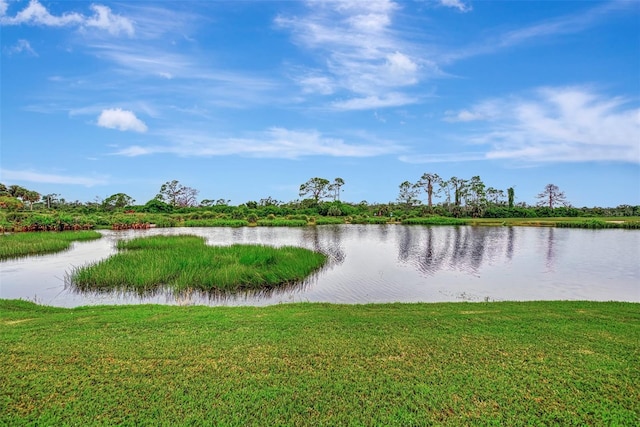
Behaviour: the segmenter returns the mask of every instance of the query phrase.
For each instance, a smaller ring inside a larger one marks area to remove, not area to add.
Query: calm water
[[[305,301],[342,303],[533,300],[611,300],[640,302],[640,232],[632,230],[591,230],[517,227],[432,227],[389,225],[342,225],[298,228],[184,228],[131,231],[103,231],[104,238],[93,242],[75,243],[71,249],[62,253],[0,262],[0,298],[20,298],[48,305],[68,307],[96,304],[158,303],[163,304],[258,305]],[[204,236],[210,245],[227,245],[233,243],[252,243],[302,246],[329,254],[329,264],[307,281],[296,286],[267,293],[226,296],[195,293],[176,295],[166,292],[143,296],[119,293],[99,294],[78,292],[65,283],[65,276],[75,268],[105,258],[114,253],[116,240],[156,234],[193,234]]]

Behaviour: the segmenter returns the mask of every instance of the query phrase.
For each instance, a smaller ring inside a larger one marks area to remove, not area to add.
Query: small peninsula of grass
[[[153,236],[118,242],[119,253],[95,264],[79,268],[71,274],[70,280],[78,289],[99,291],[112,290],[126,290],[145,293],[166,285],[174,291],[190,290],[233,292],[248,289],[271,288],[300,281],[322,266],[326,259],[325,255],[302,248],[294,247],[274,247],[255,245],[207,246],[204,237],[189,236]]]
[[[64,231],[62,232],[48,232],[26,233],[0,234],[0,260],[62,251],[68,249],[73,241],[81,241],[92,240],[100,238],[101,234],[95,231]]]
[[[69,309],[38,306],[24,301],[0,300],[0,425],[93,425],[348,426],[480,426],[636,426],[640,415],[640,304],[609,302],[524,302],[351,305],[311,304],[284,304],[266,307],[176,307],[156,305],[84,307]]]

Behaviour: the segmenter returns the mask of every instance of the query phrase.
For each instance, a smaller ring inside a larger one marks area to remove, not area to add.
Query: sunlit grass
[[[81,241],[92,240],[100,238],[101,234],[95,231],[65,231],[61,232],[31,232],[7,234],[0,234],[0,259],[5,259],[57,252],[68,249],[73,241]]]
[[[568,302],[405,304],[360,305],[286,304],[260,308],[137,306],[64,309],[37,306],[26,301],[0,301],[0,425],[269,425],[325,426],[528,425],[637,425],[640,408],[640,304],[624,303]]]
[[[245,289],[268,288],[289,284],[300,281],[322,266],[326,259],[325,255],[302,248],[294,247],[274,247],[258,245],[206,246],[203,238],[194,236],[155,236],[118,242],[119,253],[97,263],[76,269],[71,275],[70,280],[79,290],[130,290],[143,293],[165,286],[175,291],[194,289],[205,291],[237,291]]]

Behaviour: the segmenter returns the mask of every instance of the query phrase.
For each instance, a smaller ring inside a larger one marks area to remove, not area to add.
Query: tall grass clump
[[[146,238],[139,238],[118,243],[119,253],[95,264],[76,269],[70,276],[69,281],[80,290],[130,290],[142,294],[167,286],[175,291],[190,290],[233,292],[249,289],[271,288],[300,281],[322,266],[326,259],[325,255],[302,248],[294,247],[283,247],[277,248],[259,245],[207,246],[203,238],[195,236],[154,236]]]
[[[316,217],[315,222],[316,225],[328,225],[345,224],[345,219],[342,217]]]
[[[0,235],[0,259],[5,259],[57,252],[68,249],[73,241],[83,241],[101,238],[101,234],[92,230],[86,230],[84,231],[44,232],[38,232],[7,234]]]
[[[391,218],[383,216],[377,216],[375,217],[356,217],[352,219],[351,223],[354,224],[387,224],[391,219]]]
[[[434,217],[419,217],[407,218],[402,220],[402,224],[409,225],[466,225],[467,221],[463,219],[452,218],[446,217],[432,216]]]
[[[556,222],[554,226],[561,228],[575,228],[598,229],[640,229],[640,221],[626,221],[622,222],[612,221],[606,221],[598,219],[588,219],[590,220],[576,221],[566,221]]]
[[[306,220],[285,219],[281,218],[276,218],[274,219],[260,219],[256,222],[258,226],[267,226],[288,227],[299,227],[308,225]]]

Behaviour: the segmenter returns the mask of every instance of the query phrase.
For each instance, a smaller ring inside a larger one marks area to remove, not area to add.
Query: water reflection
[[[324,254],[329,258],[329,266],[333,266],[338,265],[344,262],[346,255],[341,246],[341,242],[343,230],[342,226],[332,225],[317,227],[308,227],[303,229],[301,239],[298,243],[298,246],[302,246]]]
[[[477,275],[485,263],[501,262],[507,264],[512,259],[515,245],[515,233],[511,226],[507,229],[482,227],[422,227],[417,229],[406,227],[400,231],[400,237],[398,241],[398,261],[413,265],[421,272],[432,276],[443,270],[459,271]],[[500,253],[505,254],[502,260]]]
[[[177,290],[167,287],[157,287],[141,291],[131,291],[123,289],[107,290],[83,289],[75,285],[69,277],[65,278],[64,290],[74,295],[91,299],[100,299],[106,296],[119,300],[130,300],[134,298],[140,301],[153,301],[164,300],[166,304],[177,305],[194,305],[206,302],[210,305],[223,305],[234,302],[267,299],[283,294],[294,292],[302,292],[316,280],[317,272],[303,281],[286,283],[279,286],[260,289],[247,289],[236,292],[224,292],[217,290],[206,291],[195,289]]]
[[[0,297],[29,299],[44,304],[70,307],[91,304],[123,304],[140,303],[230,305],[261,305],[303,301],[319,301],[339,303],[511,300],[529,300],[572,299],[640,301],[640,232],[629,230],[587,230],[515,227],[436,227],[389,225],[329,225],[303,228],[185,228],[120,231],[103,231],[104,237],[98,241],[77,243],[65,253],[0,262]],[[203,236],[210,245],[227,245],[235,243],[300,246],[328,254],[327,265],[302,283],[262,291],[227,294],[194,291],[174,293],[165,289],[141,295],[124,292],[81,292],[65,284],[63,279],[74,267],[96,262],[113,254],[117,240],[156,234],[194,234]]]

